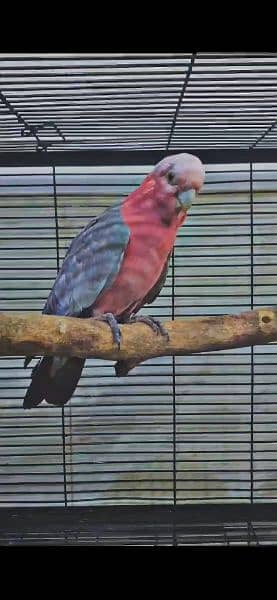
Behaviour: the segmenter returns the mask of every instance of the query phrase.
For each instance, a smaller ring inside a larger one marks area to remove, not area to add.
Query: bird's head
[[[169,156],[160,161],[153,170],[152,174],[159,182],[160,192],[167,195],[176,197],[176,207],[179,212],[181,210],[186,213],[194,200],[196,193],[199,193],[204,183],[205,173],[204,167],[200,159],[193,155],[185,153]]]

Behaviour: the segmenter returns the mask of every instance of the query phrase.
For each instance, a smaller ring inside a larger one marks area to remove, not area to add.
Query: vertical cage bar
[[[250,381],[251,387],[251,414],[250,447],[250,501],[253,505],[254,486],[253,459],[254,433],[254,366],[254,348],[255,347],[251,346],[251,377]],[[251,247],[251,261],[250,265],[251,267],[251,310],[253,310],[254,302],[254,243],[253,220],[253,161],[251,157],[250,164],[250,225]]]
[[[59,236],[58,213],[57,201],[56,178],[56,173],[54,164],[52,168],[53,176],[53,194],[54,200],[55,222],[56,246],[56,258],[57,274],[60,266],[59,243]],[[62,407],[62,441],[63,463],[63,476],[64,498],[64,504],[66,508],[68,503],[67,500],[67,488],[66,465],[66,458],[65,435],[65,420],[64,407]]]
[[[172,395],[173,407],[172,405],[173,413],[173,420],[172,424],[173,428],[173,505],[175,510],[177,501],[176,484],[176,421],[176,372],[175,355],[172,358]],[[175,259],[174,250],[173,248],[172,257],[172,268],[171,272],[172,278],[171,297],[172,307],[172,312],[171,316],[173,321],[175,318]],[[176,530],[175,515],[175,511],[174,509],[173,518],[173,545],[176,546],[177,544]]]
[[[176,505],[176,372],[175,355],[172,358],[172,384],[173,406],[173,502],[174,508]],[[172,255],[172,316],[172,320],[176,319],[175,318],[175,264],[174,249]]]
[[[187,71],[184,78],[184,82],[182,88],[176,107],[175,111],[171,125],[167,143],[166,148],[166,152],[168,152],[170,148],[170,146],[175,129],[175,127],[179,113],[182,103],[183,98],[187,88],[195,61],[196,59],[196,54],[198,53],[192,53],[189,66],[188,67]]]

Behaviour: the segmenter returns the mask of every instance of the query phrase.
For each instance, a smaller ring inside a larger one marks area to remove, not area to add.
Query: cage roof
[[[255,149],[277,150],[277,107],[276,103],[277,85],[277,53],[109,54],[0,54],[0,153],[42,152],[114,151],[167,153],[188,150],[247,151]]]

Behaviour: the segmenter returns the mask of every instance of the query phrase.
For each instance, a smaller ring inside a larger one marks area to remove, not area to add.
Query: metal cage
[[[276,304],[276,192],[277,188],[276,129],[277,54],[202,54],[172,55],[0,55],[0,153],[1,260],[0,311],[41,310],[69,242],[85,223],[109,204],[134,190],[154,163],[167,154],[187,151],[198,155],[207,166],[206,184],[178,237],[166,284],[153,306],[143,309],[144,313],[166,318],[234,313],[244,309]],[[31,374],[19,357],[0,358],[0,418],[0,544],[187,545],[273,544],[277,542],[275,510],[277,496],[276,343],[264,346],[148,361],[122,379],[115,379],[111,363],[89,359],[73,400],[63,410],[45,405],[23,414],[22,399]]]

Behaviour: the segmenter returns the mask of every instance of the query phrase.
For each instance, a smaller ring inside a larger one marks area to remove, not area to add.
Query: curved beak
[[[181,208],[184,212],[187,212],[195,198],[196,194],[195,190],[193,188],[189,190],[177,193],[177,200]]]

